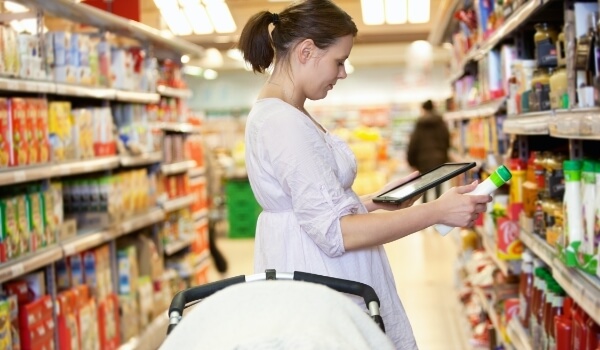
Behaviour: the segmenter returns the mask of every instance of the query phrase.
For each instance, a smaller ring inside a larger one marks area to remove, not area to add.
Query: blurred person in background
[[[440,165],[449,161],[448,153],[450,146],[450,136],[447,124],[436,110],[431,100],[427,100],[422,105],[422,113],[418,120],[412,133],[410,139],[407,152],[407,161],[410,166],[418,171],[422,174]],[[432,195],[431,191],[426,192],[423,198],[423,202],[427,202],[439,198],[441,194],[441,185],[435,188],[435,197],[427,198]]]

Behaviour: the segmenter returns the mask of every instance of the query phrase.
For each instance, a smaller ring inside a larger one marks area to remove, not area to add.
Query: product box
[[[11,331],[12,350],[21,350],[20,335],[19,314],[19,310],[18,297],[15,295],[8,295],[7,299],[9,306],[10,315]]]
[[[137,296],[133,295],[119,295],[118,302],[119,307],[120,311],[120,319],[123,320],[120,324],[120,337],[124,343],[130,339],[140,334],[139,319],[140,315],[138,306],[137,301]]]
[[[19,241],[20,243],[20,253],[23,254],[29,253],[31,250],[31,233],[29,229],[29,217],[27,209],[27,200],[25,194],[14,197],[15,200],[14,204],[16,205],[17,217],[17,227],[18,233],[20,237]]]
[[[100,343],[101,349],[110,350],[118,350],[120,343],[119,310],[118,297],[114,294],[109,294],[98,304],[98,323]]]
[[[74,159],[75,151],[73,142],[71,112],[71,104],[68,102],[59,102],[55,101],[48,104],[48,117],[49,139],[51,147],[52,157],[51,157],[54,162],[60,162]]]
[[[72,285],[71,278],[71,266],[69,262],[69,257],[59,260],[55,264],[56,277],[57,285],[57,290],[64,291],[70,289]]]
[[[44,223],[42,203],[42,196],[37,187],[33,187],[28,190],[26,197],[26,201],[28,217],[28,227],[31,238],[31,251],[35,251],[48,245],[46,233],[44,229]]]
[[[12,349],[12,328],[11,324],[10,311],[10,304],[8,300],[0,300],[0,349],[5,350]]]
[[[38,148],[38,159],[40,163],[48,163],[50,160],[50,149],[48,125],[48,105],[46,99],[37,99],[36,102],[37,114],[37,118],[34,137]]]
[[[13,154],[12,139],[12,135],[10,126],[9,113],[9,101],[5,98],[0,98],[0,168],[7,167],[15,162],[12,160]]]
[[[76,254],[68,257],[68,262],[70,266],[71,278],[71,285],[74,287],[84,284],[86,282],[84,278],[84,270],[82,258],[80,254]]]
[[[25,141],[28,146],[28,163],[31,165],[39,163],[39,147],[37,143],[37,139],[35,137],[37,125],[37,99],[25,99]]]
[[[11,166],[21,166],[29,164],[29,145],[27,132],[26,104],[25,100],[21,98],[11,98],[9,101],[9,123],[12,134],[13,153]]]
[[[80,345],[79,340],[80,336],[79,327],[77,320],[77,296],[73,290],[67,290],[57,295],[58,311],[57,316],[59,349],[64,350],[75,350],[80,349]]]
[[[136,283],[138,278],[137,255],[135,246],[128,246],[128,247],[118,250],[117,254],[119,283],[118,288],[118,294],[123,295],[134,294],[137,289]]]
[[[497,219],[497,253],[499,258],[505,260],[517,260],[521,259],[521,254],[523,250],[523,245],[519,238],[519,230],[518,221],[511,220],[506,217],[501,217]]]
[[[4,73],[10,75],[18,75],[20,68],[19,56],[17,40],[17,33],[10,27],[3,27],[2,33],[2,47],[4,63]]]
[[[79,324],[81,339],[81,349],[86,349],[97,350],[101,349],[100,337],[97,306],[93,299],[89,299],[84,301],[79,309]]]

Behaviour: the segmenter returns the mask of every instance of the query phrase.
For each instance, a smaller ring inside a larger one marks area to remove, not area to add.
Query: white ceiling
[[[350,59],[354,66],[377,65],[403,65],[410,62],[412,56],[409,50],[409,44],[416,40],[427,40],[431,30],[435,28],[435,23],[440,23],[444,11],[449,6],[450,0],[430,0],[431,4],[430,22],[425,24],[413,24],[370,26],[364,25],[362,21],[360,0],[335,0],[336,3],[353,17],[358,27],[358,33]],[[262,10],[268,10],[272,12],[281,12],[290,2],[270,2],[266,0],[226,0],[238,30],[230,35],[220,35],[216,34],[187,36],[183,38],[207,48],[216,48],[223,52],[235,46],[240,32],[249,17]],[[165,28],[160,15],[153,0],[141,0],[141,22],[156,28]],[[448,51],[441,48],[433,48],[433,60],[439,62],[447,62],[449,55]],[[238,69],[243,68],[243,64],[224,56],[223,65],[220,69]]]

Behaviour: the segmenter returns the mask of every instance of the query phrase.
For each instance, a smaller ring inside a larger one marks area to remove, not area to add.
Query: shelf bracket
[[[576,139],[569,139],[569,155],[571,160],[575,160],[582,159],[583,157],[583,144],[582,140]]]

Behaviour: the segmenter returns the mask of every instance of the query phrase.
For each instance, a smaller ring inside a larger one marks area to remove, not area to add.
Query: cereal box
[[[10,305],[8,300],[0,300],[0,350],[12,350],[11,326],[10,313]]]
[[[46,163],[50,161],[50,152],[48,124],[48,105],[46,99],[38,99],[36,104],[37,112],[37,119],[36,123],[35,132],[36,145],[38,148],[38,159],[40,163]]]
[[[17,214],[17,227],[18,233],[20,237],[20,252],[25,253],[29,252],[31,248],[31,236],[29,228],[28,217],[27,204],[27,200],[25,195],[19,195],[15,197],[15,202]]]
[[[33,187],[28,190],[27,199],[28,225],[31,237],[31,244],[32,252],[43,247],[47,246],[47,237],[44,228],[44,222],[42,206],[42,196],[38,188]]]
[[[11,98],[9,101],[9,121],[12,134],[13,156],[11,166],[18,166],[27,165],[29,153],[27,140],[26,109],[26,104],[24,99],[20,98]]]
[[[8,110],[8,102],[6,98],[0,98],[0,168],[8,167],[12,163],[11,160],[13,150],[12,149],[12,135],[10,130],[10,126]]]
[[[38,118],[37,113],[37,99],[26,99],[25,102],[26,113],[25,114],[25,142],[28,146],[28,160],[29,164],[35,164],[39,163],[39,150],[38,141],[35,135],[35,131],[37,127],[37,122]]]
[[[21,239],[17,224],[18,218],[16,200],[14,197],[0,200],[0,209],[2,213],[2,235],[5,247],[6,255],[6,260],[10,260],[18,257],[21,253],[21,244],[20,239]]]

